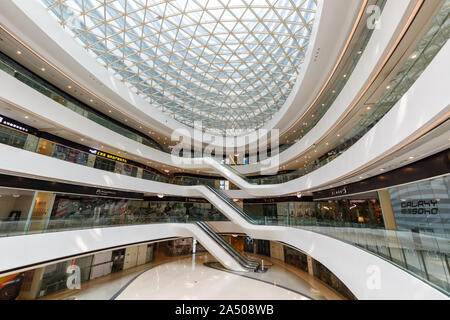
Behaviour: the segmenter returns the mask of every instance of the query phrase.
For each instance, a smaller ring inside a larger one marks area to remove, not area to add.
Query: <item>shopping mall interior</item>
[[[237,300],[241,301],[316,300],[450,300],[450,118],[450,0],[1,0],[0,11],[0,300]]]

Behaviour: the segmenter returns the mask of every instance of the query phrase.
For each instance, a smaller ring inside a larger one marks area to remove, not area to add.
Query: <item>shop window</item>
[[[295,250],[286,246],[284,246],[285,262],[286,263],[291,265],[306,272],[308,272],[308,266],[307,255],[302,253],[297,250]]]
[[[111,172],[115,172],[116,162],[111,160],[105,159],[100,157],[96,157],[94,168]]]
[[[0,126],[0,143],[6,144],[11,146],[20,148],[24,148],[26,141],[28,135],[19,131],[2,126]]]
[[[40,154],[46,155],[48,156],[52,156],[54,153],[55,146],[56,144],[50,141],[42,139],[40,139],[39,147],[37,152]]]
[[[353,293],[346,287],[344,283],[337,278],[332,272],[319,262],[313,259],[313,264],[314,276],[322,281],[334,289],[348,299],[353,300],[357,300]]]

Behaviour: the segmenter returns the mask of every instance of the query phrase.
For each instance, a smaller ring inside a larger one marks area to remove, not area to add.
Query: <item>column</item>
[[[314,269],[313,258],[311,256],[307,255],[308,272],[310,275],[314,276]]]
[[[378,194],[382,211],[385,228],[389,230],[397,230],[397,228],[394,214],[388,189],[378,190]]]

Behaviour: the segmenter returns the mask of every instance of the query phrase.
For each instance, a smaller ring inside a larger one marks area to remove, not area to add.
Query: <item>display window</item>
[[[450,233],[450,175],[446,176],[392,188],[389,189],[392,207],[398,230],[407,230],[415,232],[438,234],[447,237]]]
[[[96,157],[94,168],[95,168],[111,172],[115,172],[116,162],[112,160],[105,159],[100,157]]]
[[[27,138],[28,135],[19,131],[3,126],[0,125],[0,143],[6,144],[12,146],[20,148],[24,148]]]

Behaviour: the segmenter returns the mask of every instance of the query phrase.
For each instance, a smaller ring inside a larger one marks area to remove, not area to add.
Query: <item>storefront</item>
[[[388,189],[397,227],[397,230],[408,230],[420,233],[428,233],[437,234],[448,238],[450,234],[450,175],[445,176],[420,182],[407,184],[405,185]]]

